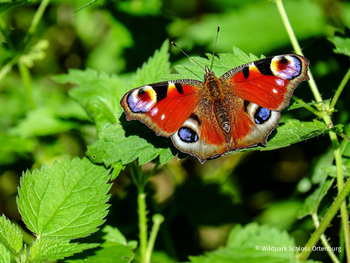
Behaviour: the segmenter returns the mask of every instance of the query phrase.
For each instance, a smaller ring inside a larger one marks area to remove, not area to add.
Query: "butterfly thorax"
[[[206,72],[204,77],[205,79],[204,87],[205,86],[209,94],[211,100],[214,100],[221,99],[223,95],[222,85],[221,80],[216,77],[214,72],[212,72],[207,66],[205,69]]]
[[[217,121],[222,130],[228,134],[231,128],[230,124],[228,108],[226,102],[224,98],[224,93],[223,88],[222,81],[216,77],[214,72],[213,72],[207,67],[206,67],[205,81],[204,85],[206,89],[209,94],[210,101]]]

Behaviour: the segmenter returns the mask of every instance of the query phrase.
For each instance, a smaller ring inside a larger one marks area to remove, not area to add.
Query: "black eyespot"
[[[271,111],[265,108],[259,107],[255,113],[254,115],[254,119],[257,124],[262,124],[268,120],[271,116]]]
[[[178,134],[181,140],[188,143],[196,142],[199,138],[196,132],[192,129],[184,126],[179,129]]]

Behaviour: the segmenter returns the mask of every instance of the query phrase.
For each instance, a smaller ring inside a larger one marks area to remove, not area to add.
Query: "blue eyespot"
[[[265,108],[259,107],[255,113],[254,115],[254,119],[257,124],[262,124],[267,121],[270,117],[271,115],[271,111]]]
[[[199,138],[198,134],[192,129],[184,126],[179,129],[178,134],[181,140],[188,143],[196,142]]]

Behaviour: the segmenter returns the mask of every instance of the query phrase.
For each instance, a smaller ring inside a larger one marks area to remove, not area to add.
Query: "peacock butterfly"
[[[235,67],[224,74],[219,79],[206,65],[205,69],[204,82],[191,79],[183,79],[150,84],[132,90],[125,94],[121,101],[127,120],[138,120],[145,124],[159,136],[170,137],[175,147],[181,151],[195,156],[202,164],[208,159],[220,156],[228,152],[244,148],[253,147],[259,144],[266,145],[268,136],[276,127],[280,119],[282,109],[289,105],[293,92],[299,83],[309,79],[307,73],[309,61],[300,55],[292,54],[285,54],[262,59]]]

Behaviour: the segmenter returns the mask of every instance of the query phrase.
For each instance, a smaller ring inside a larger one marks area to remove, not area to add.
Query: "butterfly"
[[[193,155],[202,163],[208,160],[238,149],[253,147],[259,144],[266,145],[268,136],[276,127],[280,119],[281,111],[288,106],[294,91],[298,84],[309,79],[307,71],[309,62],[306,58],[295,54],[285,54],[262,59],[235,67],[218,78],[209,67],[205,67],[204,82],[192,79],[184,79],[154,83],[134,89],[126,93],[121,101],[127,120],[137,120],[145,124],[159,136],[170,137],[175,147],[182,152]]]

